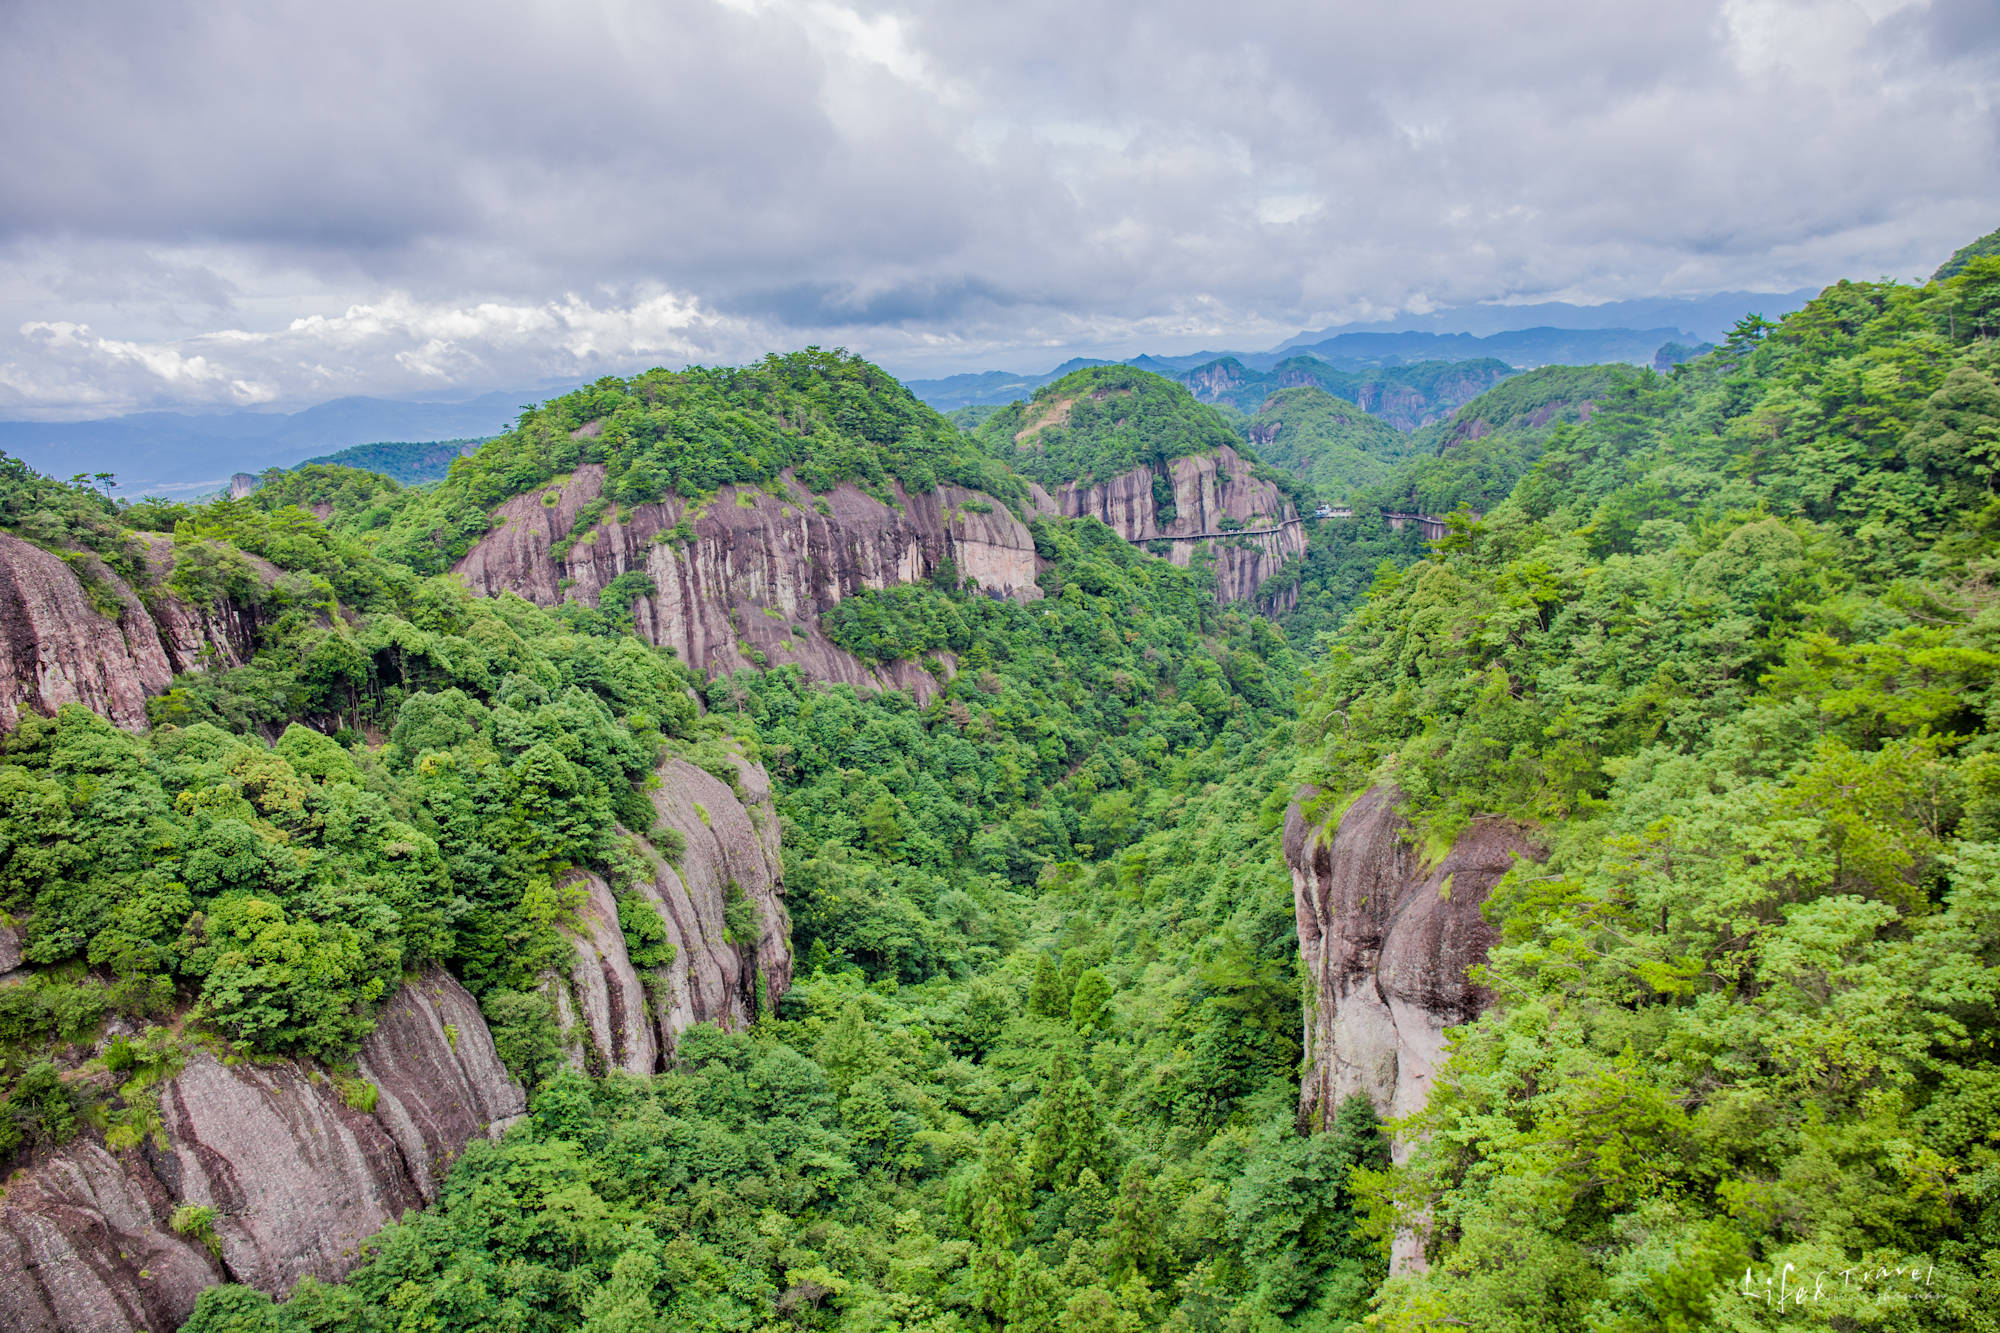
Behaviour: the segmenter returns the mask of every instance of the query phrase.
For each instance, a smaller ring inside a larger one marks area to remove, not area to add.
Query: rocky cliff
[[[569,976],[551,979],[549,990],[564,1025],[573,1066],[593,1073],[618,1068],[645,1075],[664,1068],[678,1033],[699,1022],[737,1029],[776,1007],[791,979],[790,922],[782,897],[779,826],[766,775],[760,767],[738,759],[735,787],[680,759],[663,764],[652,799],[661,824],[678,832],[686,849],[672,862],[644,843],[654,876],[631,887],[663,920],[675,955],[670,963],[648,969],[634,967],[619,923],[617,902],[608,884],[594,875],[586,879],[587,898],[571,933],[577,953]],[[736,938],[729,924],[732,899],[746,903],[756,924],[756,938]]]
[[[846,482],[818,496],[788,479],[765,490],[730,485],[692,507],[678,497],[616,511],[601,505],[604,468],[590,463],[560,482],[511,500],[495,510],[495,527],[456,567],[472,590],[490,595],[509,590],[543,606],[573,598],[594,606],[607,585],[630,570],[645,573],[654,590],[631,605],[636,630],[706,673],[725,673],[752,665],[797,663],[810,679],[913,690],[921,700],[936,692],[936,680],[915,662],[873,667],[836,646],[820,631],[820,614],[853,592],[926,579],[947,560],[990,595],[1037,599],[1037,559],[1027,526],[992,498],[948,484],[919,495],[894,487],[889,504]]]
[[[1420,386],[1391,378],[1372,379],[1357,386],[1355,400],[1360,407],[1397,429],[1408,432],[1448,419],[1458,408],[1493,387],[1507,372],[1485,361],[1457,364]],[[1309,377],[1296,375],[1280,379],[1286,385],[1314,382]]]
[[[1156,469],[1145,465],[1098,485],[1066,484],[1052,497],[1058,512],[1067,517],[1096,517],[1133,543],[1167,542],[1165,554],[1177,565],[1187,566],[1203,548],[1213,553],[1218,598],[1224,602],[1255,601],[1260,585],[1279,571],[1289,557],[1303,556],[1309,543],[1304,524],[1286,496],[1276,486],[1252,475],[1252,464],[1226,445],[1212,453],[1174,458],[1166,466],[1164,479],[1172,494],[1173,516],[1164,519],[1156,497]],[[1297,597],[1296,584],[1262,609],[1286,610]],[[1229,536],[1230,529],[1266,530],[1250,536]]]
[[[501,1065],[475,1001],[447,975],[433,971],[408,982],[389,1001],[358,1055],[359,1072],[378,1092],[372,1113],[354,1109],[330,1081],[295,1064],[225,1064],[200,1051],[158,1089],[166,1144],[113,1153],[87,1139],[39,1160],[10,1179],[0,1211],[0,1327],[42,1333],[174,1328],[189,1315],[202,1288],[227,1279],[281,1294],[303,1275],[338,1278],[358,1260],[360,1243],[408,1209],[434,1199],[449,1163],[476,1137],[498,1133],[525,1109],[523,1093]],[[183,1205],[213,1209],[210,1232],[172,1226]]]
[[[128,730],[146,726],[145,699],[166,689],[176,673],[209,664],[238,666],[252,647],[255,624],[234,608],[193,606],[167,589],[174,553],[172,539],[162,534],[130,533],[135,563],[144,571],[137,590],[92,554],[77,555],[73,561],[0,532],[0,731],[13,731],[24,708],[51,715],[63,703],[80,702]],[[270,578],[277,573],[260,562],[252,562]]]
[[[1331,825],[1309,823],[1298,801],[1288,811],[1283,844],[1294,882],[1297,925],[1307,986],[1306,1047],[1300,1113],[1302,1122],[1317,1129],[1329,1123],[1340,1101],[1356,1091],[1366,1093],[1383,1116],[1402,1116],[1423,1107],[1444,1049],[1444,1030],[1476,1018],[1492,998],[1468,977],[1498,935],[1480,911],[1493,885],[1519,857],[1540,857],[1528,829],[1503,820],[1477,820],[1461,835],[1441,861],[1427,866],[1407,838],[1408,824],[1398,812],[1401,793],[1386,784],[1368,789]]]

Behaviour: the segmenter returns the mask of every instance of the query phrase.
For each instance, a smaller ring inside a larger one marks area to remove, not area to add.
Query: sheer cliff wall
[[[562,481],[507,501],[495,511],[495,527],[455,567],[473,591],[491,595],[510,590],[542,606],[573,598],[594,606],[607,585],[627,571],[646,574],[654,590],[631,605],[635,629],[651,642],[672,647],[690,665],[712,675],[760,665],[797,664],[809,679],[874,688],[909,688],[922,701],[938,689],[935,679],[915,662],[871,665],[838,647],[821,631],[820,617],[847,595],[927,579],[946,562],[990,595],[1038,599],[1040,566],[1027,525],[991,497],[948,484],[918,495],[894,486],[889,504],[846,482],[819,496],[788,479],[768,490],[728,485],[692,507],[680,498],[604,511],[601,520],[577,530],[602,499],[603,465],[589,463]]]
[[[1135,545],[1166,541],[1166,559],[1186,567],[1204,546],[1212,554],[1220,602],[1255,602],[1261,585],[1279,572],[1290,557],[1304,557],[1309,539],[1295,507],[1278,487],[1253,475],[1251,463],[1229,447],[1171,460],[1160,470],[1144,465],[1101,484],[1064,484],[1052,497],[1056,510],[1065,517],[1096,517]],[[1285,611],[1296,598],[1296,585],[1273,595],[1273,604],[1259,609]],[[1171,490],[1173,515],[1166,518],[1155,491]],[[1228,535],[1231,529],[1276,529],[1247,536]],[[1218,534],[1199,542],[1195,534]]]
[[[1283,845],[1294,883],[1296,916],[1306,984],[1305,1056],[1299,1116],[1311,1128],[1325,1128],[1346,1096],[1363,1092],[1385,1118],[1421,1110],[1444,1054],[1444,1029],[1476,1019],[1493,998],[1470,978],[1498,935],[1481,910],[1493,886],[1519,858],[1539,859],[1531,829],[1505,820],[1477,820],[1460,835],[1442,861],[1426,866],[1411,845],[1395,787],[1380,784],[1362,793],[1335,822],[1309,822],[1299,801],[1288,811]]]

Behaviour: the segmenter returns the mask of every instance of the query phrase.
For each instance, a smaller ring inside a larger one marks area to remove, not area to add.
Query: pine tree
[[[1105,1160],[1104,1132],[1098,1114],[1095,1094],[1088,1082],[1071,1070],[1066,1054],[1058,1053],[1046,1077],[1044,1094],[1036,1110],[1029,1159],[1029,1171],[1036,1186],[1060,1190],[1071,1188],[1086,1169],[1097,1169]]]
[[[843,1008],[840,1018],[815,1047],[814,1056],[826,1071],[829,1083],[837,1097],[844,1097],[857,1081],[882,1068],[885,1062],[881,1046],[870,1027],[859,1002],[851,1001]]]
[[[1011,1248],[1024,1232],[1030,1216],[1031,1186],[1020,1165],[1020,1143],[1014,1134],[999,1125],[988,1132],[982,1152],[980,1169],[970,1199],[970,1228],[974,1239],[985,1245],[1004,1249]]]
[[[1080,975],[1070,1002],[1069,1015],[1072,1024],[1080,1031],[1088,1033],[1105,1025],[1108,1020],[1106,1005],[1112,992],[1109,983],[1097,968],[1089,968]]]
[[[1163,1275],[1166,1258],[1163,1242],[1167,1219],[1163,1203],[1152,1188],[1151,1179],[1158,1163],[1142,1159],[1131,1162],[1124,1175],[1115,1204],[1109,1239],[1113,1277],[1121,1282],[1135,1276],[1146,1282],[1158,1284]]]
[[[1038,957],[1034,978],[1029,991],[1028,1006],[1030,1013],[1047,1018],[1062,1018],[1067,1016],[1068,1002],[1056,965],[1048,954],[1044,953]]]

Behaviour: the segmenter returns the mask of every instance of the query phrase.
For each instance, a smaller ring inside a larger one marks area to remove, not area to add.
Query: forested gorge
[[[1130,367],[1086,369],[961,432],[859,358],[813,350],[735,370],[656,371],[552,400],[424,488],[329,464],[273,474],[247,499],[123,505],[10,464],[0,476],[0,530],[64,558],[82,580],[138,579],[157,540],[175,553],[162,596],[237,608],[255,627],[254,653],[179,674],[132,735],[78,705],[23,719],[0,752],[0,900],[24,965],[0,990],[0,1155],[26,1169],[82,1138],[142,1154],[164,1133],[157,1090],[195,1050],[233,1062],[299,1061],[373,1107],[354,1058],[387,993],[420,967],[443,967],[474,995],[530,1110],[503,1138],[470,1142],[434,1201],[376,1235],[344,1280],[208,1290],[189,1330],[1138,1330],[1992,1328],[2000,1238],[2000,764],[1993,739],[2000,668],[2000,259],[1977,254],[1927,286],[1842,283],[1778,325],[1749,317],[1723,346],[1664,375],[1622,367],[1551,368],[1509,378],[1446,421],[1405,436],[1293,387],[1238,423]],[[994,598],[937,564],[922,581],[849,592],[821,618],[829,639],[865,662],[924,662],[930,697],[815,682],[793,665],[704,677],[630,632],[641,570],[590,603],[472,597],[447,571],[493,526],[492,509],[587,464],[604,466],[604,496],[574,538],[662,495],[853,482],[884,503],[953,483],[1014,512],[1032,532],[1039,598]],[[1537,830],[1549,859],[1508,873],[1484,908],[1500,937],[1479,977],[1494,1003],[1457,1032],[1426,1111],[1390,1127],[1356,1094],[1315,1134],[1298,1123],[1304,986],[1284,817],[1306,783],[1323,820],[1370,786],[1393,785],[1427,864],[1477,821],[1505,817]],[[659,1073],[584,1072],[552,996],[586,873],[613,886],[628,955],[645,967],[672,951],[633,886],[682,851],[649,797],[676,756],[734,786],[742,760],[769,773],[780,828],[795,980],[774,1013],[681,1031]],[[1356,517],[1318,523],[1283,617],[1218,604],[1204,560],[1177,568],[1092,521],[1050,517],[1034,495],[1229,444],[1300,501],[1349,500]],[[1442,542],[1382,520],[1406,507],[1456,515]],[[1838,1293],[1787,1304],[1800,1278],[1830,1274]],[[1389,1274],[1396,1237],[1428,1260]]]

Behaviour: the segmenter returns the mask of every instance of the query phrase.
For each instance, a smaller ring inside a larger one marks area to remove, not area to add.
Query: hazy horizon
[[[12,145],[0,204],[0,418],[75,418],[508,389],[691,361],[736,362],[803,344],[844,345],[908,377],[1053,365],[1070,357],[1270,348],[1304,331],[1472,306],[1607,302],[1815,288],[1842,277],[1917,277],[2000,220],[1999,26],[1977,0],[1742,0],[1577,15],[1551,3],[1404,6],[1392,14],[1251,5],[1218,32],[1213,12],[1190,5],[968,8],[772,0],[494,7],[474,30],[441,6],[213,7],[184,17],[132,3],[82,10],[30,0],[0,15],[0,120]]]

